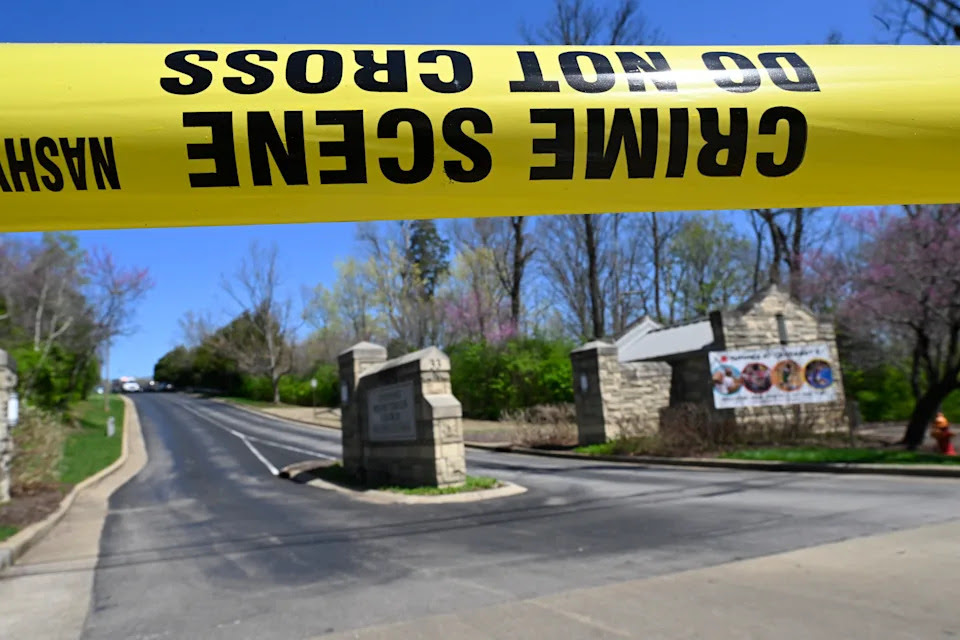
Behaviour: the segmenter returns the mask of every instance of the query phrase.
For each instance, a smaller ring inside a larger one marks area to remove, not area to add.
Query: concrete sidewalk
[[[353,638],[388,640],[443,638],[478,640],[526,638],[578,639],[591,638],[641,638],[645,640],[693,638],[726,640],[739,639],[881,638],[886,639],[946,638],[960,635],[960,521],[869,538],[859,539],[709,568],[598,588],[579,590],[508,604],[324,636],[325,640]]]
[[[42,540],[24,554],[15,565],[0,573],[0,639],[39,638],[55,640],[74,640],[80,636],[89,608],[102,528],[108,511],[108,500],[111,494],[140,471],[146,463],[146,451],[137,413],[133,403],[126,399],[125,428],[129,438],[129,456],[120,468],[96,484],[80,492],[64,517]]]

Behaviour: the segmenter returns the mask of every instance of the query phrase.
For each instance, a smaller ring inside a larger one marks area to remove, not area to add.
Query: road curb
[[[96,485],[123,467],[130,455],[130,438],[129,434],[131,429],[141,430],[135,406],[129,398],[121,396],[125,404],[123,426],[123,432],[120,456],[114,463],[78,484],[63,498],[57,510],[42,520],[31,525],[0,544],[0,571],[12,565],[25,553],[39,542],[61,521],[82,491]]]
[[[388,491],[354,489],[318,478],[314,478],[302,483],[309,486],[339,493],[360,501],[377,504],[428,505],[476,502],[519,495],[527,492],[527,488],[507,481],[498,481],[501,485],[495,488],[454,494],[431,496],[410,495]],[[292,479],[295,475],[308,471],[310,465],[306,463],[298,463],[281,469],[281,474],[285,474]]]
[[[803,463],[771,461],[738,460],[715,458],[672,458],[644,456],[593,455],[562,451],[549,451],[503,443],[464,442],[466,448],[502,453],[514,453],[547,457],[610,462],[655,466],[764,471],[771,472],[805,472],[809,473],[873,475],[960,478],[960,465],[901,465],[846,463]],[[318,428],[341,431],[337,428],[275,415],[221,399],[214,400],[260,416],[266,416]]]
[[[955,478],[960,478],[960,465],[902,465],[839,463],[802,463],[771,461],[733,460],[714,458],[668,458],[645,456],[592,455],[561,451],[548,451],[525,447],[499,444],[465,443],[467,447],[482,450],[559,458],[660,466],[673,466],[703,468],[713,468],[778,472],[801,472],[835,474],[853,474]]]

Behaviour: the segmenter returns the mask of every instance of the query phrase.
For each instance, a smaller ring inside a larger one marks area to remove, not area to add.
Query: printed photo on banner
[[[752,362],[745,366],[743,372],[743,379],[744,385],[749,392],[760,394],[769,391],[772,386],[771,370],[766,365],[760,362]]]
[[[714,393],[714,404],[716,408],[732,408],[754,406],[771,406],[830,402],[836,399],[833,368],[829,345],[825,344],[777,346],[766,349],[714,352],[708,355]]]
[[[730,366],[723,366],[714,370],[712,376],[714,389],[715,393],[729,396],[739,392],[743,384],[741,373],[736,367]]]
[[[833,373],[829,361],[816,359],[811,361],[806,365],[804,376],[807,383],[813,387],[819,389],[825,389],[833,385]]]
[[[774,377],[776,386],[784,392],[791,392],[800,389],[803,385],[803,379],[802,370],[799,364],[792,360],[784,360],[776,364],[774,368]]]

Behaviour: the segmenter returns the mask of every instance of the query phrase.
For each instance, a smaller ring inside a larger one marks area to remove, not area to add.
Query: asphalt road
[[[84,638],[158,639],[163,638],[295,639],[435,614],[466,610],[569,590],[664,574],[957,518],[955,481],[943,480],[657,468],[469,451],[468,470],[472,475],[490,475],[524,485],[528,493],[489,502],[442,505],[371,505],[339,494],[275,478],[268,468],[339,453],[339,433],[302,426],[179,395],[144,395],[135,397],[150,459],[145,469],[111,498]]]

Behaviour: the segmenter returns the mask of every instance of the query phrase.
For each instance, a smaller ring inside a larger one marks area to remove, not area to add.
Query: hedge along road
[[[666,469],[469,451],[469,473],[499,477],[528,487],[528,493],[500,500],[454,505],[370,505],[340,494],[275,478],[271,469],[313,456],[338,456],[340,434],[259,416],[223,404],[174,395],[135,396],[150,461],[141,473],[113,495],[103,533],[93,595],[83,637],[283,638],[304,637],[433,614],[460,611],[583,587],[604,585],[950,519],[957,486],[949,481]],[[26,566],[20,572],[57,572],[59,566]]]
[[[0,98],[0,231],[211,225],[466,216],[950,202],[960,201],[960,111],[960,50],[949,47],[818,46],[796,47],[473,47],[0,44],[4,83]]]

